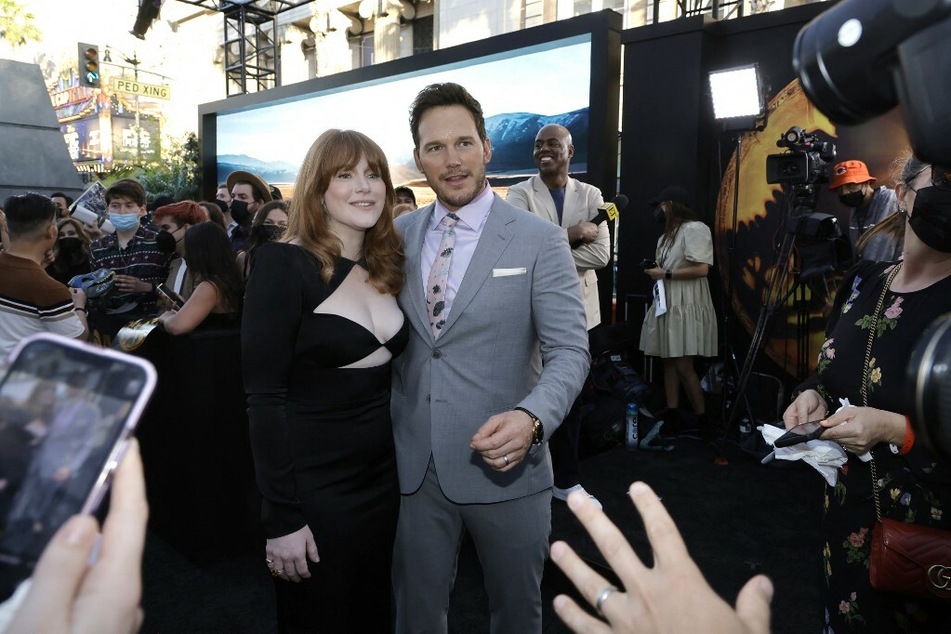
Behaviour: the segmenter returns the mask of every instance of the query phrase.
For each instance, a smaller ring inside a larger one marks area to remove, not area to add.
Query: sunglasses
[[[783,435],[776,439],[773,446],[779,448],[786,447],[806,442],[812,440],[818,439],[826,429],[822,426],[820,421],[809,421],[811,422],[802,423],[791,428]]]

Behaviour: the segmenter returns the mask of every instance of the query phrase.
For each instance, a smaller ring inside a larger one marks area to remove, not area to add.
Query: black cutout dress
[[[391,603],[390,570],[399,499],[390,411],[390,362],[375,367],[345,368],[385,346],[395,358],[405,347],[409,338],[406,320],[391,340],[383,342],[361,325],[340,315],[313,312],[338,289],[357,262],[340,259],[329,285],[320,278],[321,264],[308,251],[295,245],[271,243],[258,249],[247,287],[242,326],[243,368],[257,481],[263,496],[262,516],[268,538],[286,535],[308,525],[313,533],[321,562],[308,564],[312,577],[297,584],[276,579],[280,631],[335,631],[389,632]]]

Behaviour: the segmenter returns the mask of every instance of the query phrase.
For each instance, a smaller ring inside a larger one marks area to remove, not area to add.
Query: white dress
[[[679,279],[664,280],[666,295],[667,312],[657,317],[654,303],[648,310],[641,331],[640,348],[646,355],[668,358],[687,356],[718,356],[718,329],[707,277],[683,280]],[[696,263],[713,264],[713,243],[710,228],[701,221],[689,221],[681,225],[671,245],[662,249],[663,236],[657,241],[656,260],[659,267],[673,270]]]

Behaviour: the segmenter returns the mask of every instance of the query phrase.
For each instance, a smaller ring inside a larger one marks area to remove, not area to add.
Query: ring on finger
[[[271,573],[272,577],[277,577],[284,573],[283,569],[279,570],[275,569],[271,569]]]
[[[506,466],[510,464],[510,460],[508,454],[507,454],[503,456],[503,459]]]
[[[612,585],[609,585],[601,591],[597,597],[594,605],[597,612],[600,616],[604,616],[602,608],[607,599],[614,593],[618,591],[618,588]]]

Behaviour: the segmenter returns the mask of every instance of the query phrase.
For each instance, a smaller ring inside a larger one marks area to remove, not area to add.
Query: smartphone
[[[185,302],[183,298],[165,284],[164,283],[157,285],[157,292],[170,301],[174,305],[176,309],[180,309],[184,306]]]
[[[821,425],[821,421],[809,421],[811,422],[802,423],[791,428],[774,442],[774,447],[782,448],[806,442],[812,440],[818,439],[827,428]]]
[[[96,512],[108,488],[113,472],[156,385],[155,368],[147,361],[116,351],[95,347],[56,335],[42,334],[25,339],[14,351],[6,374],[0,381],[0,601],[5,600],[21,580],[29,576],[47,543],[65,521],[75,514]]]

